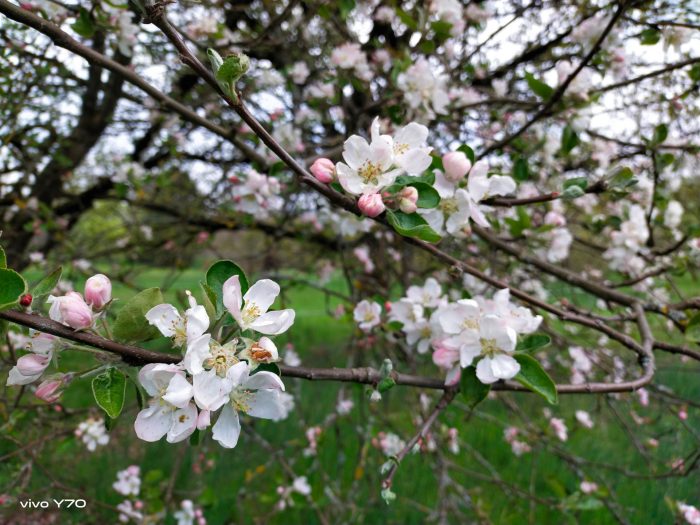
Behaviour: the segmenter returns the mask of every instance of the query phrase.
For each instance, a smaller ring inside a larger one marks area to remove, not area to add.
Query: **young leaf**
[[[529,171],[527,160],[521,157],[519,157],[515,162],[513,166],[513,177],[516,181],[521,182],[528,180],[530,176]]]
[[[4,269],[7,267],[7,263],[6,256],[4,249],[0,246],[0,269]]]
[[[225,310],[223,303],[223,286],[224,282],[234,275],[238,275],[242,294],[246,293],[249,286],[247,278],[244,271],[236,264],[232,261],[228,260],[219,260],[212,265],[207,271],[206,276],[206,283],[210,289],[215,294],[216,300],[216,311],[220,316]]]
[[[547,346],[551,343],[551,339],[548,335],[535,333],[527,336],[517,343],[516,351],[521,352],[531,352]]]
[[[580,142],[578,135],[574,129],[568,124],[564,129],[562,134],[561,145],[561,151],[565,154],[567,154],[577,146]]]
[[[219,69],[223,63],[223,59],[219,53],[215,50],[210,47],[207,51],[207,55],[210,61],[211,66],[214,73],[216,75]]]
[[[538,96],[544,99],[548,99],[554,91],[554,89],[545,83],[537,79],[530,73],[526,73],[525,78],[530,89]]]
[[[400,234],[404,236],[416,238],[431,243],[436,243],[442,239],[428,224],[421,216],[415,213],[411,214],[406,214],[400,211],[387,210],[387,219],[391,226]]]
[[[438,206],[440,202],[440,195],[434,187],[424,182],[415,182],[408,185],[415,188],[418,192],[418,199],[416,203],[419,208],[426,208],[424,209],[434,208]]]
[[[60,279],[62,272],[62,268],[60,266],[45,276],[32,288],[31,292],[34,298],[35,299],[41,296],[46,295],[52,292]]]
[[[0,310],[7,309],[15,305],[20,298],[27,292],[27,284],[23,277],[13,270],[3,268],[5,269],[0,269]]]
[[[155,338],[159,332],[155,327],[149,324],[144,315],[153,307],[164,302],[162,294],[159,288],[149,288],[136,295],[123,305],[119,311],[115,322],[113,326],[113,335],[118,341],[127,342],[140,342]]]
[[[115,419],[119,416],[124,404],[126,384],[126,375],[116,368],[110,368],[92,379],[92,388],[94,397],[97,403],[106,413],[110,418]]]
[[[96,28],[90,16],[89,11],[82,7],[81,7],[79,11],[79,15],[75,22],[70,27],[79,35],[86,38],[91,38],[95,33]]]
[[[515,376],[515,380],[519,382],[527,388],[540,395],[551,404],[557,404],[558,400],[558,395],[555,384],[537,361],[532,357],[526,354],[514,354],[513,356],[520,365],[520,372]]]
[[[482,383],[477,377],[475,367],[472,365],[461,371],[460,388],[460,392],[464,398],[469,407],[473,408],[487,397],[491,389],[491,385]]]

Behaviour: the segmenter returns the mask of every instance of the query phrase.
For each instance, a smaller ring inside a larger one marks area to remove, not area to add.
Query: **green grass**
[[[296,399],[296,407],[287,420],[277,423],[246,418],[242,426],[254,429],[277,450],[297,475],[306,475],[312,484],[314,500],[330,516],[339,508],[332,498],[350,495],[357,508],[339,517],[342,522],[396,524],[425,523],[427,515],[445,495],[438,487],[432,453],[409,455],[400,465],[393,488],[399,499],[388,507],[378,496],[381,483],[380,466],[386,459],[369,441],[381,431],[394,431],[407,440],[414,432],[413,418],[419,411],[418,390],[397,386],[378,404],[368,404],[364,386],[287,379],[286,386]],[[139,463],[144,474],[143,498],[152,505],[162,497],[177,461],[182,461],[173,491],[175,502],[190,496],[203,506],[209,523],[318,523],[317,515],[302,499],[282,513],[274,513],[277,486],[290,484],[278,459],[245,432],[236,450],[223,450],[208,437],[200,446],[143,443],[136,439],[131,426],[137,410],[133,387],[129,387],[126,409],[111,435],[110,445],[90,454],[73,436],[63,437],[41,451],[38,461],[64,483],[84,493],[93,512],[98,510],[95,500],[114,506],[124,499],[111,488],[117,471]],[[497,524],[546,523],[618,523],[607,508],[565,511],[531,503],[508,485],[560,503],[578,491],[580,477],[570,463],[537,445],[553,438],[545,435],[544,401],[532,394],[501,394],[482,403],[472,415],[458,403],[445,412],[436,427],[457,426],[463,444],[460,454],[449,458],[464,471],[452,470],[453,481],[464,489],[454,503]],[[567,444],[556,444],[571,454],[643,474],[665,472],[665,464],[698,448],[698,412],[691,407],[687,430],[680,426],[674,414],[640,406],[635,395],[624,394],[611,401],[642,444],[649,437],[659,438],[659,449],[646,449],[652,465],[641,455],[609,410],[605,397],[563,396],[552,414],[565,418],[571,434]],[[340,301],[307,286],[284,286],[283,304],[297,310],[297,321],[277,346],[292,342],[306,366],[347,366],[349,354],[346,342],[354,330],[349,319],[336,320],[330,314]],[[663,497],[698,504],[698,474],[660,479],[636,478],[584,464],[577,467],[615,496],[619,510],[630,523],[670,523],[674,520]],[[68,428],[74,428],[93,405],[88,380],[75,381],[64,394],[63,405],[76,415],[63,415],[41,408],[40,422],[21,412],[1,413],[0,456],[16,450],[17,445],[1,436],[5,433],[30,442],[69,417]],[[697,365],[687,363],[685,372],[669,368],[669,362],[679,367],[678,360],[662,357],[657,383],[667,385],[679,396],[697,400],[700,396]],[[340,389],[356,402],[352,413],[329,424],[321,437],[318,459],[302,456],[306,445],[305,428],[321,424],[333,412]],[[503,427],[513,424],[541,430],[542,435],[533,441],[534,452],[517,458],[503,439]],[[179,273],[164,294],[169,301],[183,301],[183,289],[197,290],[204,271],[189,270]],[[61,370],[88,369],[95,361],[88,353],[64,352]],[[16,477],[28,456],[22,454],[0,465],[0,487]],[[160,269],[144,269],[132,283],[138,288],[161,285],[168,275]],[[379,346],[355,355],[355,364],[379,365],[386,352]],[[591,431],[578,427],[572,416],[576,409],[589,410],[597,424]],[[51,480],[38,468],[34,468],[27,488],[30,492],[47,486]],[[86,523],[84,513],[63,512],[60,523]],[[650,425],[636,426],[630,417],[632,411],[651,419]],[[123,301],[136,292],[118,284],[114,295]],[[192,474],[192,465],[214,462],[201,476]],[[483,480],[493,469],[508,487]],[[106,509],[95,523],[116,521],[112,511]],[[435,376],[438,370],[429,362],[416,371]],[[330,285],[339,293],[348,293],[343,282],[336,278]],[[518,409],[512,412],[502,400],[516,401]],[[555,292],[564,296],[571,292],[563,287]],[[82,289],[82,281],[75,280],[76,289]]]

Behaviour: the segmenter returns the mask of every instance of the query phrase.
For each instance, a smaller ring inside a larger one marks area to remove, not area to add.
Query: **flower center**
[[[478,324],[477,320],[473,319],[465,319],[462,324],[462,327],[466,329],[478,329]]]
[[[180,346],[184,346],[187,342],[186,319],[180,318],[172,322],[173,338],[175,345]]]
[[[446,198],[442,199],[439,205],[440,208],[444,213],[449,215],[457,211],[458,207],[456,201],[456,199],[452,198]]]
[[[251,356],[253,360],[258,361],[266,361],[272,358],[272,354],[261,346],[256,342],[251,346],[250,351]]]
[[[227,372],[232,365],[236,364],[239,360],[235,355],[237,340],[233,340],[225,345],[221,345],[215,341],[212,341],[210,345],[210,357],[204,361],[204,365],[206,368],[216,370],[217,375],[221,377],[225,377]]]
[[[252,391],[240,388],[235,388],[231,394],[230,398],[234,408],[236,411],[243,412],[247,413],[250,409],[249,402],[253,394]]]
[[[242,312],[242,318],[245,324],[249,324],[255,321],[261,314],[261,309],[256,304],[251,302],[245,306]]]
[[[361,167],[358,171],[358,174],[365,184],[369,184],[378,185],[378,178],[381,173],[381,170],[379,166],[374,164],[370,161],[366,161]]]
[[[368,311],[364,314],[364,321],[366,322],[370,322],[374,320],[375,317],[373,313],[374,312]]]
[[[393,149],[395,155],[400,155],[404,153],[409,150],[409,145],[404,143],[398,143],[396,144],[395,144]]]
[[[480,341],[482,350],[482,354],[488,357],[492,357],[501,350],[498,347],[495,339],[485,339],[481,338]]]

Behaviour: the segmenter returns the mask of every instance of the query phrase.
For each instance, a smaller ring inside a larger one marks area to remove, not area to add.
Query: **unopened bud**
[[[386,208],[380,194],[377,193],[371,194],[362,195],[358,200],[358,206],[360,210],[364,215],[372,218],[376,217],[386,210]]]
[[[332,182],[334,180],[335,166],[331,160],[326,158],[317,158],[310,167],[310,171],[316,179],[325,184]]]
[[[97,274],[87,279],[85,286],[85,302],[89,305],[98,310],[102,308],[111,300],[112,286],[109,278],[102,274]]]
[[[465,154],[460,151],[456,151],[445,154],[442,158],[445,174],[445,178],[454,183],[459,182],[469,171],[471,167],[471,163]]]

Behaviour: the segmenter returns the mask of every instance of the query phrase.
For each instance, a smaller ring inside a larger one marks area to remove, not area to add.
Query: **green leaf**
[[[584,190],[580,186],[572,185],[565,189],[561,196],[561,198],[568,200],[578,198],[585,194]]]
[[[202,290],[202,294],[203,298],[202,303],[210,319],[214,319],[217,318],[216,303],[216,294],[211,288],[211,287],[204,282],[200,282],[200,287]]]
[[[27,293],[27,283],[21,275],[13,270],[4,268],[0,270],[0,310],[7,309],[15,305],[24,294]]]
[[[164,303],[163,297],[159,288],[149,288],[139,293],[126,302],[119,311],[115,322],[113,326],[113,335],[118,341],[127,342],[140,342],[155,338],[159,333],[155,327],[149,324],[145,317],[146,313],[155,306]]]
[[[250,62],[248,56],[242,53],[235,53],[225,58],[215,74],[216,78],[228,94],[235,97],[235,83],[249,70]]]
[[[640,33],[640,40],[642,45],[654,45],[660,41],[661,37],[661,32],[653,28],[648,28]]]
[[[263,371],[270,372],[281,378],[281,371],[277,363],[260,363],[255,370],[252,375],[259,372]]]
[[[247,292],[249,285],[245,272],[236,264],[232,261],[228,260],[219,260],[212,265],[207,271],[206,276],[206,283],[216,296],[216,310],[219,316],[225,312],[223,303],[223,286],[224,282],[234,275],[238,275],[241,288],[241,294],[243,295]]]
[[[31,292],[34,298],[35,299],[44,295],[51,293],[59,282],[62,272],[62,268],[60,266],[44,277],[33,287]]]
[[[482,383],[476,376],[476,368],[472,365],[471,365],[461,371],[460,388],[460,392],[464,398],[469,407],[473,408],[487,397],[491,389],[491,385]]]
[[[456,151],[460,151],[466,154],[466,155],[472,164],[472,166],[475,162],[475,154],[472,148],[465,144],[456,149],[458,150]]]
[[[534,392],[540,395],[551,404],[557,404],[558,400],[558,395],[555,384],[550,377],[536,360],[528,354],[513,354],[513,356],[520,365],[520,372],[515,376],[515,380]]]
[[[584,190],[588,187],[588,179],[585,177],[576,177],[565,180],[563,184],[563,188],[566,189],[572,186],[577,186]]]
[[[700,64],[694,64],[688,71],[688,75],[690,79],[694,82],[699,82],[700,80]]]
[[[387,210],[387,219],[390,225],[400,234],[404,236],[416,238],[431,243],[436,243],[442,239],[428,224],[421,216],[416,213],[408,214],[398,211]]]
[[[126,377],[123,372],[116,368],[110,368],[92,379],[92,388],[94,397],[97,403],[106,413],[111,419],[116,419],[121,412],[124,404],[126,385]]]
[[[528,180],[530,177],[528,165],[527,160],[521,157],[520,157],[514,162],[513,169],[513,177],[516,181],[521,182]]]
[[[574,129],[568,124],[564,129],[562,133],[561,146],[561,151],[565,154],[567,154],[573,150],[580,142],[578,135]]]
[[[81,7],[79,11],[79,14],[76,20],[70,27],[79,35],[86,38],[91,38],[95,33],[96,29],[90,16],[89,11]]]
[[[381,393],[383,393],[391,389],[396,383],[394,379],[390,377],[385,377],[378,382],[377,386],[377,390]]]
[[[530,73],[526,73],[525,76],[528,85],[532,91],[534,93],[541,98],[547,99],[551,96],[554,91],[554,89],[545,83],[537,79]]]
[[[0,249],[0,269],[4,269],[7,268],[7,262],[6,255],[4,250],[1,246]]]
[[[426,208],[424,209],[434,208],[438,206],[440,202],[440,196],[433,186],[424,182],[417,182],[409,184],[409,186],[415,187],[418,192],[418,199],[416,203],[419,208]]]
[[[655,127],[651,143],[652,146],[656,146],[662,144],[666,139],[668,135],[668,127],[664,124],[660,124]]]
[[[517,343],[516,351],[523,352],[531,352],[547,346],[551,343],[551,338],[545,334],[541,334],[535,333],[527,336]]]
[[[695,342],[700,342],[700,313],[697,313],[689,320],[686,326],[685,331],[685,337],[688,341]]]
[[[215,50],[211,48],[207,48],[207,55],[209,59],[212,69],[215,75],[216,75],[218,71],[223,63],[223,59],[219,53]]]

